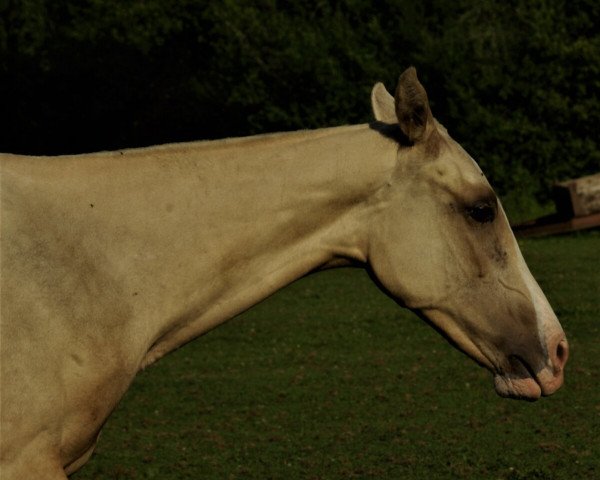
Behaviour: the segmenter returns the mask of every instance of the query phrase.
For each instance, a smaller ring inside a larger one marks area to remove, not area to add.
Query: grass
[[[449,345],[414,315],[401,309],[379,292],[362,271],[348,270],[325,272],[299,281],[248,312],[172,354],[140,375],[105,427],[95,455],[74,479],[393,479],[549,479],[600,478],[600,231],[585,234],[522,241],[522,249],[531,269],[550,299],[570,339],[571,351],[565,386],[553,396],[531,403],[502,399],[494,394],[491,375]]]

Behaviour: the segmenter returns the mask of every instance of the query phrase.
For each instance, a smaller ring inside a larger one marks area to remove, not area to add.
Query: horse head
[[[414,311],[431,324],[457,347],[493,373],[497,393],[503,396],[533,400],[556,391],[563,384],[563,371],[568,355],[568,344],[562,328],[542,291],[527,267],[500,202],[478,165],[433,117],[425,90],[417,78],[414,67],[401,74],[394,97],[380,83],[372,91],[372,105],[378,129],[398,143],[395,170],[389,182],[377,192],[375,215],[371,218],[368,259],[374,278],[396,301]]]

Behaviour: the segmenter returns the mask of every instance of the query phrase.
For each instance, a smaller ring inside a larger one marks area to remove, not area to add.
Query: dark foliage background
[[[70,153],[353,123],[370,121],[369,92],[375,81],[383,80],[391,91],[401,70],[413,63],[429,93],[435,115],[480,163],[512,211],[528,209],[532,201],[546,202],[552,182],[600,170],[599,130],[600,113],[600,3],[595,0],[308,0],[304,1],[246,0],[0,0],[0,151],[33,154]]]

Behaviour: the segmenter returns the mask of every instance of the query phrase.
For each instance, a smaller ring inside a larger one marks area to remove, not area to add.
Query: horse
[[[554,312],[526,265],[499,200],[478,165],[433,116],[425,90],[412,67],[401,74],[393,97],[380,82],[372,88],[373,123],[212,141],[193,142],[88,154],[45,157],[1,154],[1,419],[0,469],[3,479],[41,478],[59,480],[79,469],[91,456],[101,428],[138,372],[301,277],[325,269],[349,266],[367,269],[376,284],[400,305],[415,312],[473,360],[491,372],[498,395],[530,400],[554,393],[562,384],[569,344]]]

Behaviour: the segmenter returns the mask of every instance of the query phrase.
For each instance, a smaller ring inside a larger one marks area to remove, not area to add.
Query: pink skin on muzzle
[[[564,379],[564,368],[569,356],[569,346],[563,331],[553,335],[548,343],[549,363],[537,372],[533,372],[530,366],[517,356],[510,359],[511,371],[503,374],[494,374],[495,391],[501,396],[505,397],[532,400],[536,400],[542,396],[547,396],[552,394],[562,386]]]

